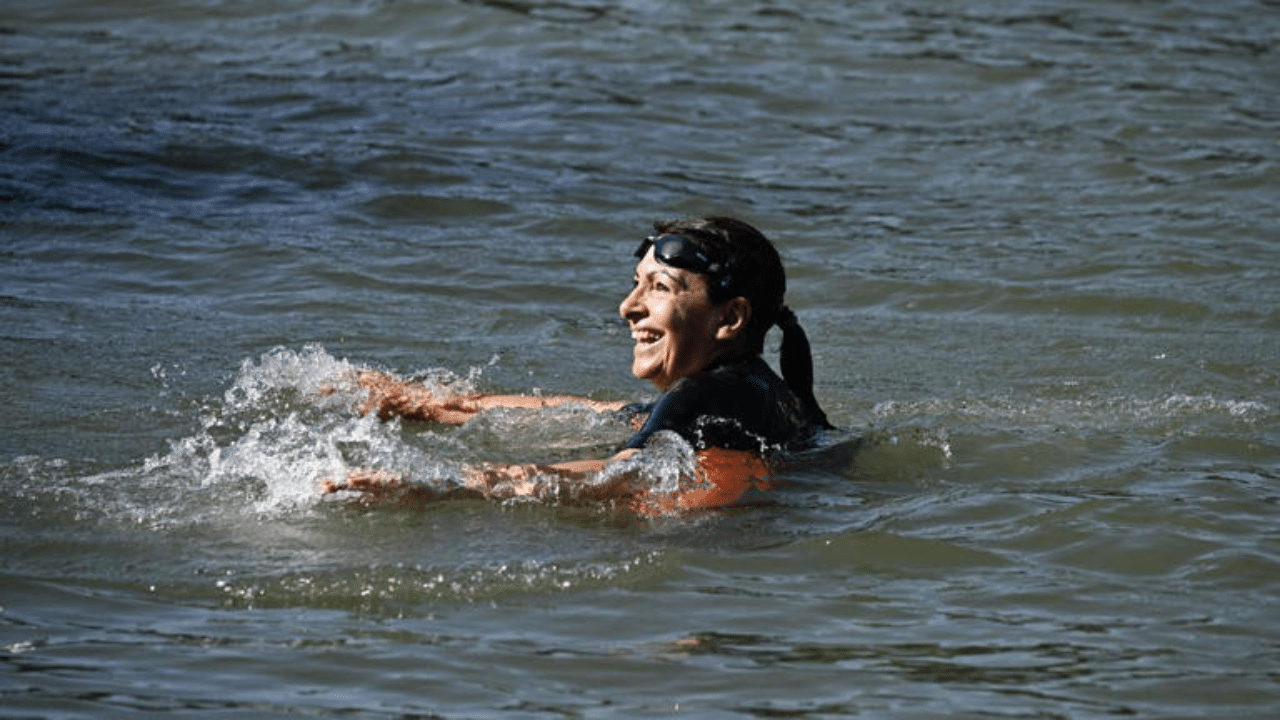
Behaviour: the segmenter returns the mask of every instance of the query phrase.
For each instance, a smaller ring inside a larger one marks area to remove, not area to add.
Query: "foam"
[[[487,411],[458,428],[408,428],[399,420],[384,422],[355,412],[365,397],[354,378],[363,367],[335,358],[317,344],[298,349],[277,348],[255,359],[246,359],[219,403],[205,409],[198,432],[172,443],[168,452],[147,459],[137,473],[230,502],[251,513],[294,512],[320,503],[325,482],[343,480],[352,470],[380,470],[402,477],[412,489],[444,494],[464,485],[467,469],[488,460],[520,462],[553,460],[547,454],[606,457],[626,429],[618,419],[573,405],[530,411]],[[694,450],[678,436],[657,439],[646,451],[585,481],[546,476],[530,478],[533,491],[497,485],[491,495],[514,502],[591,502],[602,496],[645,489],[659,493],[675,492],[696,476]],[[439,368],[415,374],[414,380],[452,392],[470,392],[484,368],[480,366],[463,377]],[[347,490],[338,497],[360,497]]]

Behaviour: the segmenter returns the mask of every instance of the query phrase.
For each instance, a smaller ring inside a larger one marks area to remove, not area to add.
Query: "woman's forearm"
[[[420,384],[401,380],[386,373],[368,371],[360,374],[357,383],[369,392],[369,397],[361,409],[362,414],[374,411],[383,419],[399,416],[408,419],[456,424],[462,424],[481,411],[499,408],[522,409],[540,409],[571,404],[578,404],[600,412],[620,410],[627,404],[622,401],[599,401],[583,397],[567,395],[538,396],[534,395],[478,394],[455,395],[451,394],[439,394]]]
[[[495,394],[470,396],[480,410],[500,408],[521,409],[539,409],[569,405],[580,405],[599,412],[606,412],[620,410],[628,404],[623,401],[599,401],[580,396],[564,395],[543,396],[539,395],[512,395]]]

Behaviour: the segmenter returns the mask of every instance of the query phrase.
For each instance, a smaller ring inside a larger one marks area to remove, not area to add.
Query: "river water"
[[[0,33],[0,717],[100,718],[162,710],[177,717],[510,718],[760,717],[1255,718],[1280,713],[1280,58],[1280,5],[1271,0],[1066,2],[530,0],[6,1]],[[772,506],[680,517],[638,518],[607,507],[461,501],[403,508],[319,495],[322,478],[364,464],[444,476],[469,463],[599,457],[628,435],[625,427],[577,409],[484,415],[457,429],[358,418],[352,393],[321,393],[360,367],[491,391],[572,393],[642,401],[653,392],[628,375],[630,339],[615,310],[630,281],[632,248],[655,218],[731,213],[757,225],[777,241],[789,269],[790,298],[814,344],[818,397],[844,433],[820,456],[799,459]]]

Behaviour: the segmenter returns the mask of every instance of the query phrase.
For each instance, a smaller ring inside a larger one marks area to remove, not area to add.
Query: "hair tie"
[[[799,324],[797,317],[791,309],[783,304],[779,309],[775,320],[775,324],[784,331]]]

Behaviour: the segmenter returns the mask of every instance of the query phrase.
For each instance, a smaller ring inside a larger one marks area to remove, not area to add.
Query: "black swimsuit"
[[[807,416],[802,405],[786,384],[761,357],[752,357],[713,367],[681,380],[648,408],[649,414],[643,426],[627,443],[626,448],[643,448],[654,433],[663,430],[675,431],[698,450],[711,447],[767,453],[779,450],[797,450],[812,446],[821,423]]]

